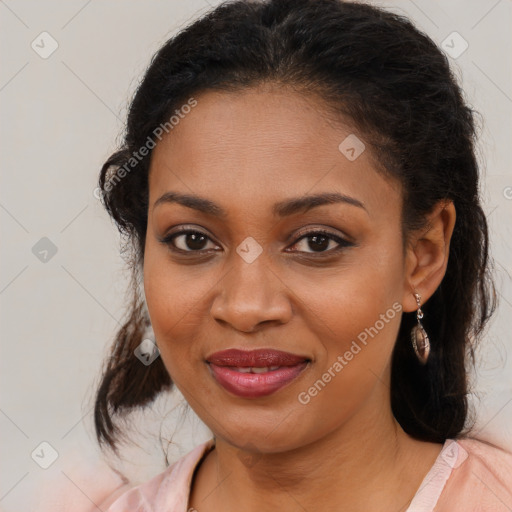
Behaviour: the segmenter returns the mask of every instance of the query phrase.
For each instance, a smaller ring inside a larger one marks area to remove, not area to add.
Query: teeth
[[[238,372],[245,373],[252,373],[259,374],[266,373],[269,371],[274,371],[280,368],[279,366],[273,366],[269,367],[235,367],[235,368]]]
[[[251,367],[251,372],[254,373],[258,374],[267,373],[269,370],[269,368],[267,367],[260,368],[256,367]]]

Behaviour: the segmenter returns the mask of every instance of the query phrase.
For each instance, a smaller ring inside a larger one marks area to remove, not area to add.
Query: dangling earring
[[[411,339],[414,350],[421,364],[426,364],[430,351],[430,343],[429,338],[421,322],[424,315],[421,309],[421,297],[418,293],[414,293],[418,308],[416,314],[418,323],[411,329]]]

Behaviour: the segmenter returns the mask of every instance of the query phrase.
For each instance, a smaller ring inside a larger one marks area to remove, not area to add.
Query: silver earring
[[[416,314],[418,323],[411,329],[411,339],[414,350],[421,364],[426,364],[430,351],[430,343],[429,338],[421,322],[424,315],[421,309],[421,297],[418,293],[414,293],[418,308]]]

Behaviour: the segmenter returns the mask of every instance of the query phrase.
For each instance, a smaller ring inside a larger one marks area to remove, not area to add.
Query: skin
[[[397,303],[407,312],[417,310],[413,290],[421,294],[422,304],[433,294],[444,276],[455,218],[453,203],[440,203],[430,212],[427,228],[411,233],[405,250],[401,233],[402,192],[398,182],[379,173],[369,146],[355,161],[349,161],[337,148],[347,135],[358,132],[348,123],[333,123],[318,99],[269,85],[234,93],[208,91],[196,97],[198,104],[154,149],[150,168],[148,221],[144,265],[144,285],[149,314],[163,361],[179,391],[216,436],[216,446],[199,465],[193,483],[189,506],[201,512],[246,510],[299,510],[404,511],[441,450],[441,445],[411,439],[392,416],[389,393],[390,360],[400,323],[401,311],[389,320],[307,405],[298,400],[351,346],[353,340]],[[312,361],[298,378],[271,396],[247,400],[230,394],[214,381],[204,358],[226,348],[253,349],[269,347],[306,356]],[[359,200],[364,208],[345,203],[327,204],[280,219],[271,210],[276,202],[323,192],[337,192]],[[168,191],[199,195],[226,209],[226,218],[219,218],[176,203],[154,203]],[[179,254],[160,241],[166,234],[188,228],[199,230],[208,236],[202,248],[183,235],[174,238],[174,245],[189,253]],[[320,250],[305,235],[321,228],[354,244],[342,247],[333,239]],[[235,250],[249,236],[264,250],[251,264],[244,261]]]

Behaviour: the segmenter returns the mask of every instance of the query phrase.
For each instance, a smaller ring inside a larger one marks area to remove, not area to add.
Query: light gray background
[[[100,166],[115,147],[130,97],[153,52],[173,33],[218,2],[166,0],[116,2],[109,0],[38,1],[0,0],[1,41],[0,97],[2,138],[0,208],[1,244],[0,296],[2,341],[0,422],[1,442],[0,508],[6,511],[28,510],[33,489],[51,477],[61,486],[77,487],[69,462],[79,457],[83,467],[100,456],[92,435],[90,411],[101,362],[124,311],[126,281],[117,232],[93,194]],[[508,0],[444,0],[374,2],[396,12],[405,13],[440,45],[455,30],[470,44],[467,50],[451,62],[464,87],[469,103],[483,115],[479,151],[484,174],[483,195],[489,220],[501,305],[479,353],[479,369],[474,381],[478,436],[512,449],[512,347],[511,238],[512,199],[511,146],[512,139],[511,42],[512,1]],[[144,479],[163,469],[158,439],[158,415],[180,401],[178,396],[157,402],[157,411],[141,429],[146,445],[129,451],[128,458],[136,456],[137,463],[125,462],[124,470],[135,479]],[[182,428],[176,428],[180,408],[167,417],[168,432],[178,431],[170,457],[176,458],[210,436],[190,412]],[[48,470],[41,469],[30,456],[43,440],[51,444],[60,456]],[[45,60],[30,45],[45,30],[58,42],[58,49]],[[57,246],[57,253],[44,264],[31,250],[45,236]]]

